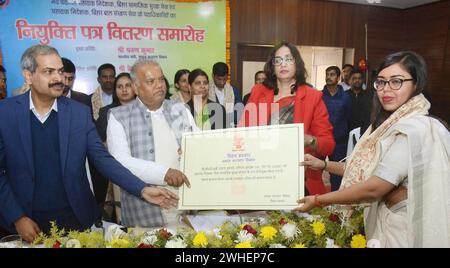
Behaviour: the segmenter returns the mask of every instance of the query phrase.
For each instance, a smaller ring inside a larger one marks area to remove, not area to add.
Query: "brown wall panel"
[[[444,1],[435,4],[409,9],[404,11],[405,21],[405,34],[406,48],[417,52],[423,56],[427,62],[429,75],[428,90],[432,101],[433,107],[432,112],[447,121],[450,117],[450,85],[446,80],[450,75],[450,66],[446,65],[446,61],[450,56],[448,47],[450,46],[449,41],[450,33],[449,29],[450,5],[450,1]]]
[[[404,47],[405,43],[404,37],[403,18],[401,11],[387,8],[373,8],[369,8],[368,21],[368,55],[369,69],[372,70],[376,69],[386,55],[400,50]]]
[[[230,0],[231,14],[231,82],[240,88],[242,77],[237,73],[242,71],[239,66],[244,58],[239,58],[239,48],[243,53],[243,44],[274,44],[284,40],[300,45],[343,47],[355,48],[355,65],[360,59],[365,57],[365,23],[368,28],[368,62],[370,70],[374,70],[387,54],[402,50],[413,50],[423,55],[429,66],[430,74],[429,92],[433,99],[434,113],[446,120],[450,119],[450,85],[445,79],[450,76],[450,0],[446,0],[424,6],[403,10],[363,5],[358,5],[318,0]]]
[[[238,63],[237,52],[239,43],[275,44],[284,40],[300,45],[342,47],[355,48],[355,61],[365,57],[365,24],[367,23],[371,32],[371,22],[378,22],[374,30],[385,27],[387,31],[396,27],[395,33],[402,33],[400,16],[401,11],[387,8],[375,8],[367,6],[316,0],[230,0],[231,12],[231,52],[232,82],[240,87],[241,83],[235,71]],[[369,56],[371,48],[375,51],[379,48],[386,47],[385,42],[378,40],[369,49]],[[404,41],[403,37],[395,37],[391,39],[388,35],[387,40],[395,43]],[[369,19],[372,14],[380,19],[381,23],[376,19]],[[381,36],[386,36],[386,32],[382,31]],[[375,12],[372,10],[380,10]]]

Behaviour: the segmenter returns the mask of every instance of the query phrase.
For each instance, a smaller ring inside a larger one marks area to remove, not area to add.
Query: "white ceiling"
[[[344,2],[358,4],[370,5],[377,6],[381,6],[395,8],[404,9],[422,5],[434,2],[438,2],[440,0],[332,0],[330,1]]]

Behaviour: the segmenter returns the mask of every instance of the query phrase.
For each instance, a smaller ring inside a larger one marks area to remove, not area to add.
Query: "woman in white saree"
[[[450,132],[442,123],[428,115],[430,104],[422,94],[427,82],[427,72],[425,62],[421,56],[413,52],[406,51],[388,55],[380,66],[374,85],[377,94],[374,100],[375,108],[372,115],[372,124],[360,139],[346,164],[321,160],[309,155],[305,155],[304,165],[314,169],[323,169],[335,174],[344,174],[340,190],[321,195],[308,196],[298,201],[304,204],[295,210],[305,212],[315,207],[333,204],[346,204],[371,203],[365,210],[365,226],[367,239],[378,239],[382,247],[450,247]]]

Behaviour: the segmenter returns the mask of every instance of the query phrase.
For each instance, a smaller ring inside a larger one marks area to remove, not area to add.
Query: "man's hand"
[[[178,203],[178,199],[179,199],[177,195],[169,190],[163,188],[157,187],[145,187],[143,191],[142,192],[142,198],[146,200],[147,202],[152,203],[158,205],[162,208],[168,209],[174,207],[176,207]]]
[[[190,188],[190,183],[186,176],[180,171],[178,170],[169,168],[165,176],[164,180],[169,186],[178,187],[180,187],[183,183],[187,184],[185,185]]]
[[[34,241],[38,234],[39,234],[40,230],[39,226],[31,219],[27,217],[24,216],[20,218],[14,223],[15,225],[16,230],[21,237],[28,242],[31,243]]]

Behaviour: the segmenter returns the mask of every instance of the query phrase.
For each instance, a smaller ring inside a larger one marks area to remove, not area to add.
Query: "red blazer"
[[[317,152],[312,151],[309,147],[305,148],[305,153],[323,157],[329,155],[333,152],[335,145],[335,141],[333,135],[333,128],[330,122],[327,109],[322,99],[322,92],[302,84],[297,90],[294,105],[294,123],[303,123],[305,133],[316,137],[318,145]],[[252,92],[244,111],[243,116],[239,124],[240,127],[249,126],[255,126],[266,125],[270,122],[271,108],[270,104],[274,102],[274,91],[267,88],[263,84],[258,84],[253,87]],[[322,180],[322,172],[310,169],[306,169],[305,175],[306,181],[306,187],[310,194],[321,194],[327,192]]]

